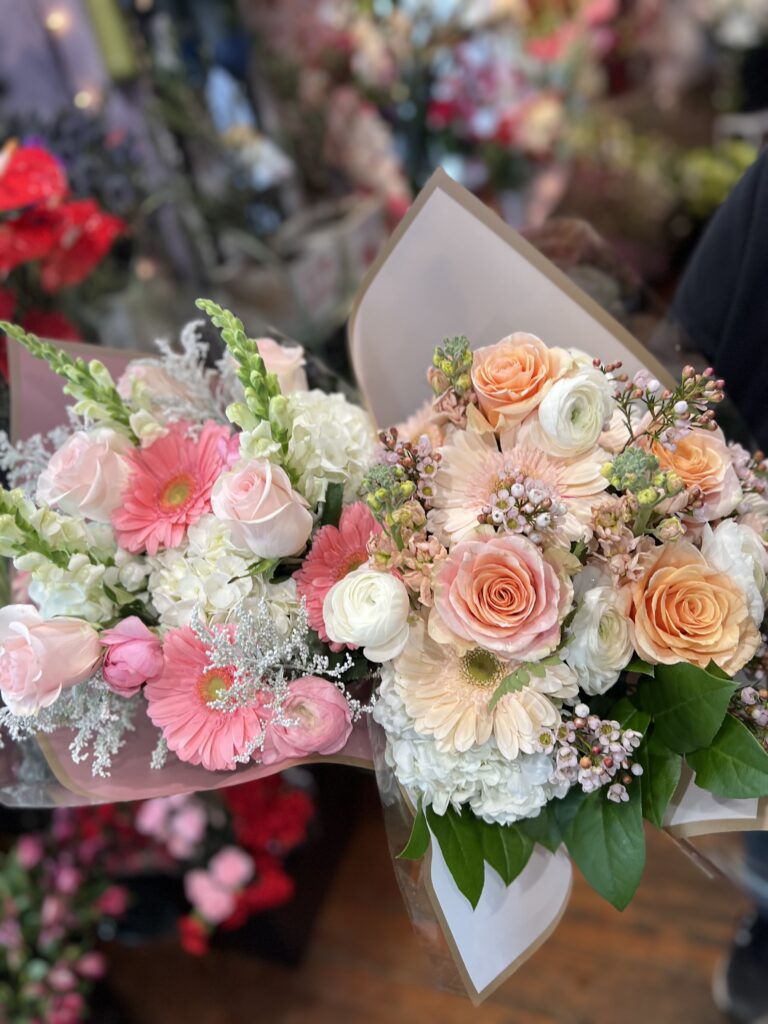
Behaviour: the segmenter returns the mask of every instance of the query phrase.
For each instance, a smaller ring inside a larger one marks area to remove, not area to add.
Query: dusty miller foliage
[[[0,707],[0,747],[3,730],[13,742],[19,742],[41,733],[49,734],[61,729],[75,729],[75,734],[69,745],[70,754],[75,764],[90,760],[92,775],[105,778],[110,776],[113,759],[126,742],[126,734],[135,730],[134,719],[143,701],[140,695],[130,698],[119,697],[108,689],[100,673],[96,673],[90,679],[63,692],[55,703],[34,715],[26,716],[14,715],[8,707]]]

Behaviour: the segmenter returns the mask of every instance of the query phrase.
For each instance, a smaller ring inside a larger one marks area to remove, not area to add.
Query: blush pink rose
[[[112,512],[121,504],[121,495],[130,474],[130,464],[126,456],[134,447],[124,436],[109,428],[99,428],[89,432],[79,431],[72,435],[52,457],[38,480],[37,501],[60,508],[63,512],[73,515],[79,514],[98,522],[109,522]]]
[[[228,889],[221,887],[213,877],[206,871],[202,869],[194,869],[185,875],[184,883],[186,895],[189,901],[202,918],[210,924],[219,924],[231,915],[235,908],[237,895]]]
[[[571,602],[572,588],[543,557],[541,549],[524,537],[503,535],[484,539],[463,541],[456,545],[437,571],[434,592],[434,612],[450,634],[461,641],[486,648],[504,658],[517,661],[536,660],[549,654],[559,643],[561,622]],[[433,626],[440,626],[430,621],[430,631],[436,634]]]
[[[266,766],[286,760],[305,757],[314,754],[329,754],[340,750],[346,742],[352,730],[351,716],[346,700],[338,689],[331,683],[318,677],[308,676],[292,682],[284,705],[286,718],[297,719],[297,724],[289,726],[269,724],[266,731],[266,738],[261,759]]]
[[[294,391],[308,389],[308,383],[304,367],[306,362],[303,346],[284,346],[268,337],[256,339],[259,352],[264,361],[267,371],[276,375],[283,395]]]
[[[290,481],[283,469],[263,459],[255,459],[243,463],[236,469],[219,477],[212,491],[211,503],[214,514],[228,523],[233,543],[239,547],[248,549],[260,558],[281,558],[301,552],[311,534],[313,520],[305,499],[292,489]]]
[[[540,404],[552,386],[573,364],[573,359],[568,352],[559,348],[549,348],[536,336],[523,332],[517,332],[492,345],[476,350],[473,358],[472,379],[482,412],[495,428],[503,420],[510,424],[519,423]]]
[[[103,675],[110,689],[121,696],[130,697],[138,691],[144,682],[159,675],[164,665],[161,642],[137,616],[130,616],[111,629],[104,631],[101,635],[100,641],[107,649],[103,664]]]
[[[653,453],[658,458],[661,468],[676,472],[687,488],[700,487],[704,504],[693,514],[697,520],[710,522],[732,514],[743,498],[743,492],[733,464],[733,457],[721,430],[711,431],[693,429],[677,442],[673,451],[659,443],[653,445]]]
[[[86,621],[68,618],[44,620],[32,605],[10,605],[0,609],[0,696],[14,715],[32,715],[55,702],[63,689],[83,681],[91,675],[102,655],[98,634]]]
[[[254,873],[254,863],[252,858],[243,850],[235,846],[229,846],[223,848],[210,859],[208,870],[211,876],[218,885],[231,891],[236,891],[242,888],[250,881]]]

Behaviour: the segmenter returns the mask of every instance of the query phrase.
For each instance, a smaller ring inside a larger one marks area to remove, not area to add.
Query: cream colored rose
[[[575,672],[580,686],[589,695],[603,694],[615,684],[633,654],[631,623],[628,616],[629,594],[609,586],[594,586],[586,592],[569,627],[567,645],[564,656],[566,662]]]
[[[407,591],[403,583],[393,575],[363,567],[345,576],[328,591],[323,604],[323,616],[327,635],[333,643],[363,647],[364,656],[374,662],[385,662],[398,656],[406,645],[409,633],[408,619],[410,604]]]
[[[308,384],[305,368],[306,361],[303,347],[299,345],[289,346],[280,344],[268,337],[256,339],[259,352],[264,361],[268,372],[276,374],[283,395],[296,390],[307,390]]]
[[[475,351],[472,370],[472,378],[481,409],[494,428],[502,418],[510,424],[518,423],[539,406],[554,382],[564,375],[573,363],[572,357],[564,349],[548,348],[538,337],[518,331],[495,344]]]
[[[280,558],[299,553],[306,544],[313,526],[313,520],[306,501],[293,489],[285,471],[266,460],[254,459],[240,464],[232,471],[221,475],[214,486],[211,496],[211,506],[216,517],[226,522],[234,546],[252,551],[258,558]]]
[[[133,446],[124,436],[109,428],[98,428],[89,432],[79,431],[72,435],[54,455],[38,479],[37,501],[59,508],[69,515],[80,515],[98,522],[110,522],[111,513],[121,504],[121,495],[130,474],[128,456]]]
[[[661,546],[659,556],[632,589],[633,645],[638,654],[648,662],[670,664],[688,662],[704,669],[712,660],[731,676],[746,664],[755,653],[760,637],[743,593],[729,573],[712,568],[700,551],[686,540]]]

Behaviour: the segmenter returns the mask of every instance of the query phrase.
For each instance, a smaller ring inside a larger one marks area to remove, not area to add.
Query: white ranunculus
[[[550,454],[568,458],[583,454],[595,446],[601,434],[610,421],[614,408],[611,384],[601,372],[592,367],[582,367],[570,376],[562,378],[554,383],[538,408],[538,418],[540,426],[546,437]]]
[[[596,586],[586,592],[569,627],[567,646],[564,653],[564,660],[576,673],[581,688],[589,695],[603,694],[614,684],[632,656],[633,650],[627,604],[625,595],[611,586]]]
[[[750,527],[729,519],[720,523],[714,531],[706,524],[702,537],[702,553],[710,565],[729,576],[744,593],[750,613],[758,627],[764,618],[766,588],[766,573],[768,569],[768,555],[758,534]]]
[[[324,599],[323,612],[326,631],[332,642],[343,644],[350,644],[364,648],[363,653],[370,661],[385,662],[398,656],[405,647],[409,632],[408,619],[410,604],[407,591],[403,583],[394,575],[366,568],[361,568],[347,575],[333,586]]]

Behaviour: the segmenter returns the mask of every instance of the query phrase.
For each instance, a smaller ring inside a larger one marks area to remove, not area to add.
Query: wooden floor
[[[169,945],[114,950],[112,981],[140,1024],[438,1024],[712,1024],[724,1021],[710,1001],[710,976],[731,935],[743,901],[723,883],[710,882],[665,836],[649,832],[648,869],[634,904],[623,915],[613,911],[578,879],[568,912],[553,937],[494,997],[475,1012],[466,1000],[435,989],[429,962],[412,935],[388,861],[381,820],[372,781],[365,795],[360,823],[346,852],[320,917],[306,961],[297,971],[271,965],[245,955],[217,954],[195,961]]]

